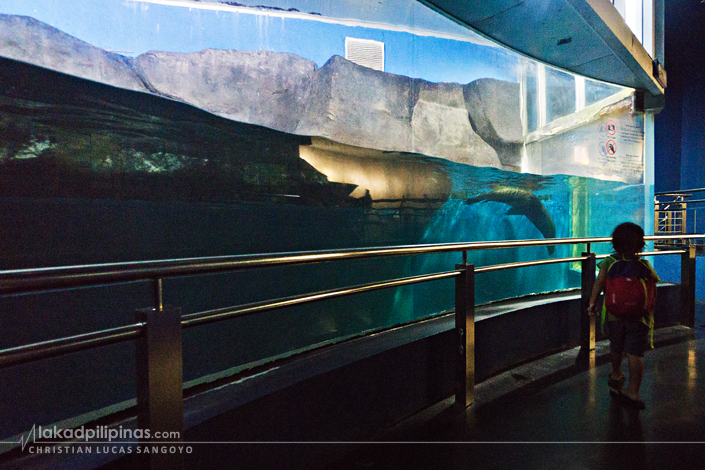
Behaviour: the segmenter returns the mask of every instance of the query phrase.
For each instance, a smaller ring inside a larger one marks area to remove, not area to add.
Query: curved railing
[[[36,292],[50,290],[103,285],[135,281],[153,280],[154,310],[163,310],[162,278],[229,272],[278,266],[330,262],[354,259],[459,252],[464,252],[464,263],[467,251],[537,246],[586,244],[586,253],[590,253],[591,244],[610,242],[610,237],[578,238],[456,243],[444,244],[402,246],[362,249],[334,250],[261,255],[246,255],[103,264],[0,271],[0,295]],[[184,315],[180,324],[185,328],[253,314],[288,306],[359,293],[456,277],[460,270],[396,279],[256,303]],[[123,341],[133,340],[141,335],[145,323],[136,323],[115,328],[0,350],[0,369],[37,360]],[[512,263],[474,268],[476,273],[550,264],[584,261],[589,257],[583,256]],[[682,236],[646,236],[647,241],[682,239]],[[683,254],[684,250],[642,253],[646,255]],[[689,235],[689,240],[705,240],[705,235]]]
[[[694,189],[671,191],[655,193],[655,230],[658,235],[687,235],[689,231],[696,233],[699,226],[702,226],[705,215],[705,188],[694,188]],[[662,246],[677,248],[682,242],[678,240],[662,242]],[[698,249],[705,249],[705,242],[701,241],[697,243]]]
[[[137,313],[135,323],[119,327],[0,350],[0,369],[125,341],[138,340],[137,356],[138,408],[140,427],[154,430],[183,431],[182,330],[191,327],[255,314],[279,308],[376,290],[453,278],[456,282],[456,301],[455,310],[458,347],[456,403],[466,407],[473,402],[474,374],[474,276],[485,272],[558,263],[582,262],[582,292],[585,311],[594,280],[596,259],[603,257],[591,252],[591,244],[610,242],[611,238],[601,237],[437,244],[260,255],[248,255],[105,264],[0,271],[0,295],[16,294],[138,281],[151,281],[153,286],[153,306]],[[195,313],[182,316],[179,308],[165,307],[163,300],[163,280],[167,278],[238,271],[278,266],[334,262],[345,260],[444,253],[463,252],[463,262],[449,271],[395,279]],[[537,246],[581,244],[587,246],[583,256],[512,263],[475,268],[467,263],[467,251]],[[680,254],[682,261],[682,290],[684,297],[684,324],[694,326],[695,246],[679,250],[642,253],[647,255]],[[581,335],[581,354],[587,357],[594,352],[594,319],[584,315]],[[681,236],[647,236],[646,241],[682,239]],[[703,240],[705,235],[688,235],[689,240]]]

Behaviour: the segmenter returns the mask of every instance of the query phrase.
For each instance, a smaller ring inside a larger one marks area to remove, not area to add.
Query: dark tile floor
[[[583,372],[572,366],[577,351],[569,351],[508,372],[478,385],[475,404],[462,413],[454,409],[451,400],[437,405],[399,425],[373,442],[363,444],[331,465],[326,470],[440,469],[444,470],[467,469],[701,469],[705,467],[705,320],[700,304],[695,330],[676,327],[657,331],[655,336],[656,348],[647,352],[641,394],[647,409],[640,411],[626,406],[609,395],[607,383],[610,367],[606,360],[607,342],[598,343],[597,366]]]

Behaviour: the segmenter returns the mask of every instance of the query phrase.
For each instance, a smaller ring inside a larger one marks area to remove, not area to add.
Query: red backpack
[[[656,284],[650,269],[640,259],[630,260],[620,259],[611,265],[607,274],[605,293],[605,302],[606,310],[616,317],[638,317],[645,316],[653,310],[655,298]]]

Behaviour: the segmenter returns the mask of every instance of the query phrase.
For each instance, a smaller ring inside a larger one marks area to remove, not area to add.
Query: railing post
[[[681,307],[682,309],[680,323],[693,329],[695,325],[695,298],[696,246],[694,245],[685,246],[686,252],[681,255]]]
[[[456,265],[456,269],[461,269],[461,274],[456,277],[455,288],[455,329],[457,341],[457,354],[455,378],[455,406],[464,410],[474,402],[475,368],[475,341],[474,326],[475,304],[474,273],[474,265]]]
[[[595,366],[595,342],[596,334],[595,323],[596,316],[588,316],[588,310],[590,299],[595,281],[596,259],[595,253],[589,252],[583,252],[581,256],[588,257],[581,262],[581,292],[580,323],[581,327],[580,336],[580,349],[577,360],[578,366],[588,368]]]
[[[135,314],[136,320],[145,324],[144,336],[136,341],[138,428],[144,433],[149,429],[149,435],[144,434],[145,438],[140,443],[160,445],[159,441],[175,443],[183,441],[184,422],[183,417],[183,375],[181,313],[180,308],[161,306],[161,295],[154,296],[160,299],[155,308],[137,310]],[[183,456],[180,452],[152,453],[144,456],[145,460],[141,463],[150,469],[183,469]],[[155,291],[161,291],[161,280],[155,282]],[[158,433],[172,433],[158,438],[154,435]]]

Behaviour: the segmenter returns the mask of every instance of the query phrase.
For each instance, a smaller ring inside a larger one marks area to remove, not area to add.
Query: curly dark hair
[[[616,252],[622,254],[633,255],[641,251],[645,245],[643,229],[638,225],[630,222],[626,222],[617,226],[612,233],[612,244]]]

